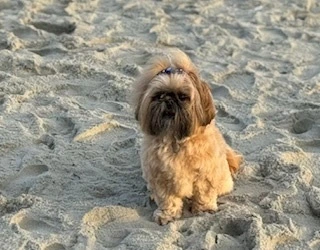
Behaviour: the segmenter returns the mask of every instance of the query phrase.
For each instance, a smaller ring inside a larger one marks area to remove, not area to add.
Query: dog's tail
[[[232,149],[231,147],[227,146],[227,151],[226,153],[227,159],[229,166],[230,171],[233,176],[238,172],[240,166],[243,161],[243,159],[242,155],[241,155]]]

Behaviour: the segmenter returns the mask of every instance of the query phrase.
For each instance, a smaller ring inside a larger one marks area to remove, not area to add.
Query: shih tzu
[[[238,170],[242,157],[227,145],[220,131],[215,125],[214,117],[216,112],[212,96],[209,87],[199,76],[199,72],[185,53],[177,49],[171,49],[163,54],[156,56],[149,61],[140,76],[135,83],[133,89],[133,106],[135,110],[135,116],[139,123],[144,134],[141,157],[143,176],[146,181],[149,190],[158,207],[154,213],[154,218],[161,226],[182,216],[183,201],[187,199],[191,201],[191,212],[195,214],[202,212],[212,212],[217,210],[217,197],[233,190],[233,174]]]

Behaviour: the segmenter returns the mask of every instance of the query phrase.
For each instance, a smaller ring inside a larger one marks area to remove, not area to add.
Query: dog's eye
[[[155,100],[163,100],[165,98],[166,94],[167,93],[161,92],[157,93],[153,98]]]
[[[161,100],[165,98],[166,97],[166,93],[161,93],[159,96],[160,101]]]
[[[188,95],[184,94],[180,93],[182,94],[178,94],[178,97],[180,101],[190,101],[190,97]]]

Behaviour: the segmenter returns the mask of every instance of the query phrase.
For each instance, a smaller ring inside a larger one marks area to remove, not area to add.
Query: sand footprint
[[[132,164],[132,163],[137,161],[137,152],[135,148],[136,142],[136,138],[127,136],[130,137],[123,140],[120,140],[113,143],[112,143],[107,152],[108,155],[110,155],[109,159],[109,163],[115,166],[127,166]]]
[[[268,248],[273,249],[277,246],[283,242],[294,242],[296,236],[295,234],[296,228],[289,219],[288,223],[279,223],[278,221],[272,222],[269,224],[264,224],[263,220],[260,216],[255,214],[250,214],[242,215],[238,214],[240,215],[222,218],[219,223],[219,228],[216,228],[218,233],[216,234],[215,243],[216,249],[265,249],[266,243],[260,240],[261,238],[268,239]],[[264,228],[268,228],[265,231]]]
[[[297,134],[301,134],[306,132],[312,128],[315,123],[315,121],[309,118],[303,118],[298,120],[297,120],[294,122],[292,130],[293,130],[293,133]]]
[[[259,31],[261,41],[266,43],[275,44],[280,43],[284,41],[288,38],[286,34],[280,29],[274,28],[261,28],[257,30]]]
[[[254,216],[250,215],[245,215],[240,217],[231,217],[222,219],[219,223],[219,228],[215,237],[215,245],[220,249],[231,249],[235,248],[240,249],[251,249],[255,244],[255,237],[251,237],[250,232],[255,230],[255,233],[258,233],[257,230],[258,229],[257,224],[259,224],[259,218],[255,218]],[[245,242],[245,244],[242,243]]]
[[[48,166],[44,165],[29,165],[21,170],[18,174],[10,178],[2,185],[1,186],[4,191],[8,194],[12,195],[13,196],[18,196],[24,193],[28,193],[30,189],[36,181],[36,179],[40,176],[44,174],[49,170]]]
[[[313,185],[307,195],[307,200],[312,211],[314,215],[320,217],[320,188],[314,186]]]
[[[34,17],[31,23],[35,28],[40,29],[53,34],[59,35],[64,33],[69,34],[73,32],[76,28],[76,24],[68,14],[69,13],[65,10],[69,5],[70,1],[53,1],[51,5],[49,1],[47,4],[38,4],[37,8],[33,9],[33,12],[36,12]]]
[[[318,108],[312,109],[312,105],[309,104],[309,107],[307,102],[302,104],[306,106],[303,110],[302,107],[299,112],[293,114],[292,117],[293,122],[291,130],[291,132],[298,135],[298,134],[302,134],[317,128],[316,122],[318,118],[319,110]],[[298,105],[303,107],[301,103],[300,105]]]
[[[228,100],[232,99],[232,97],[228,88],[224,86],[214,85],[213,84],[213,89],[212,94],[215,100],[219,100],[228,99]]]
[[[184,244],[183,248],[202,249],[236,249],[240,250],[249,249],[253,249],[256,244],[256,240],[259,240],[260,233],[262,226],[262,221],[260,217],[252,214],[245,214],[234,211],[231,216],[229,211],[227,215],[220,216],[219,212],[210,219],[209,218],[199,218],[198,221],[185,221],[178,230],[181,233]],[[197,239],[198,243],[194,242],[195,236],[199,238],[199,230],[204,239]],[[200,245],[198,244],[204,242]]]
[[[139,241],[147,243],[151,236],[155,240],[162,241],[158,231],[162,229],[154,222],[146,221],[146,217],[141,217],[141,214],[137,210],[118,206],[107,206],[105,207],[95,207],[83,216],[81,230],[78,240],[80,244],[79,248],[75,245],[75,249],[81,249],[80,247],[81,246],[86,245],[88,249],[121,249],[120,245],[125,246],[131,246],[132,249],[139,249],[137,239],[137,235],[139,235]],[[151,216],[144,211],[144,215]],[[150,247],[150,249],[155,249],[155,247]],[[148,234],[144,233],[148,231]]]
[[[222,106],[218,106],[217,109],[218,111],[217,116],[219,120],[219,122],[223,123],[228,129],[235,131],[240,131],[244,129],[245,129],[246,125],[241,120],[234,116],[228,113]]]
[[[320,139],[312,139],[308,140],[298,140],[296,141],[296,145],[301,148],[306,152],[317,153],[319,152],[320,144]]]
[[[55,147],[55,141],[54,137],[51,136],[47,134],[45,134],[41,136],[37,141],[39,143],[46,145],[49,149],[53,150]]]
[[[233,89],[238,89],[236,90],[244,92],[252,90],[253,87],[255,83],[255,76],[253,73],[247,72],[234,72],[225,76],[225,79],[223,80],[223,84]]]
[[[53,47],[45,47],[34,49],[30,49],[30,51],[37,54],[42,57],[47,56],[53,55],[58,56],[56,55],[66,54],[67,52],[67,50],[61,46],[57,45],[59,46]]]
[[[52,15],[42,14],[37,16],[31,23],[35,28],[39,29],[58,35],[65,33],[68,34],[72,33],[76,28],[76,24],[70,18],[64,17],[57,18],[57,15]]]
[[[13,216],[10,222],[11,225],[18,231],[23,230],[28,232],[32,234],[33,233],[43,235],[47,235],[59,233],[60,231],[58,223],[59,223],[59,220],[51,217],[49,221],[48,218],[43,218],[37,214],[26,214],[26,211],[22,211]]]
[[[307,152],[317,152],[320,145],[320,129],[319,122],[320,120],[318,116],[319,110],[317,109],[312,111],[308,110],[302,111],[294,115],[293,120],[293,124],[291,130],[292,133],[295,134],[296,140],[296,145],[302,149]]]
[[[58,231],[57,228],[54,227],[50,225],[43,221],[32,218],[30,218],[26,216],[25,216],[21,218],[20,219],[17,223],[17,224],[20,228],[25,230],[27,231],[36,232],[42,234],[48,234],[53,233]]]
[[[257,90],[256,89],[255,85],[256,79],[254,74],[246,71],[242,72],[232,72],[225,75],[220,79],[220,81],[222,85],[221,86],[225,87],[228,91],[228,95],[222,97],[227,98],[227,100],[231,100],[237,104],[239,104],[239,102],[243,104],[251,104],[255,103]],[[249,97],[248,93],[250,93]]]
[[[304,66],[296,67],[293,72],[293,73],[302,80],[307,81],[315,77],[319,76],[320,72],[320,68],[319,65],[308,65]]]
[[[73,136],[76,131],[74,121],[69,117],[57,116],[59,117],[56,117],[51,120],[46,125],[46,129],[48,134],[53,135],[63,135],[67,136],[71,134]]]

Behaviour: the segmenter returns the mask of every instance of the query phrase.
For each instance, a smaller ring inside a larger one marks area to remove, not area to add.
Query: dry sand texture
[[[320,3],[316,0],[303,1],[297,0],[275,1],[259,0],[170,1],[104,0],[0,0],[0,233],[0,249],[56,250],[69,249],[262,249],[320,249]],[[141,136],[126,100],[126,94],[136,75],[151,54],[168,47],[177,47],[187,52],[198,66],[204,79],[211,84],[218,111],[217,122],[230,144],[244,154],[246,161],[239,176],[233,193],[220,199],[220,211],[214,214],[185,218],[163,227],[157,225],[150,219],[155,205],[148,202],[145,185],[141,177],[138,154]]]

